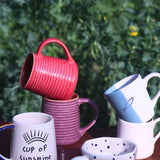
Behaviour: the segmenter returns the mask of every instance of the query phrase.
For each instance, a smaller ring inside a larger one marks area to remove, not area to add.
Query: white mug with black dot
[[[116,138],[110,137],[99,137],[101,138],[97,138],[89,140],[88,140],[83,144],[81,149],[82,151],[82,156],[77,156],[79,157],[72,158],[72,160],[128,160],[135,160],[136,158],[137,145],[131,141],[121,138],[114,137]]]

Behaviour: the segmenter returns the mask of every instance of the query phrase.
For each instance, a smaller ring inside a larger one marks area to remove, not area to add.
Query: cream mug
[[[29,112],[25,113],[19,114],[13,117],[13,123],[1,126],[0,127],[0,132],[4,129],[10,128],[14,128],[12,134],[11,142],[10,155],[10,159],[4,157],[4,156],[0,155],[0,159],[5,160],[32,160],[37,159],[44,160],[42,159],[49,160],[57,160],[57,155],[56,140],[55,135],[54,122],[53,117],[47,114],[38,112]]]
[[[148,157],[152,155],[154,151],[154,147],[155,143],[158,139],[160,136],[160,131],[155,137],[154,134],[154,130],[155,126],[159,121],[160,123],[160,118],[158,118],[154,120],[152,118],[149,122],[145,123],[133,123],[125,121],[121,119],[119,119],[118,124],[117,133],[117,137],[124,138],[125,138],[132,141],[137,144],[138,147],[137,152],[137,159],[143,159]]]

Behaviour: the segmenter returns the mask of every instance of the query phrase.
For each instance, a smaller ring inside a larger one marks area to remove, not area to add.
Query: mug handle
[[[72,160],[89,160],[87,156],[83,155],[85,156],[78,156],[71,159]]]
[[[64,50],[66,54],[67,58],[67,60],[71,62],[75,62],[70,54],[70,53],[68,49],[64,43],[58,39],[54,38],[49,38],[43,41],[42,42],[39,47],[37,51],[37,53],[39,56],[43,56],[42,51],[43,47],[48,44],[51,43],[56,43],[63,47]]]
[[[83,103],[88,103],[93,107],[94,111],[94,116],[92,121],[86,126],[82,128],[80,128],[80,132],[81,136],[90,128],[94,125],[98,117],[98,110],[97,106],[94,102],[87,98],[79,98],[78,102],[79,100],[79,106]]]
[[[160,136],[160,130],[154,138],[154,145],[155,143],[158,139]],[[159,121],[160,123],[160,117],[156,119],[155,118],[153,126],[155,127],[155,126]]]
[[[143,79],[145,83],[144,82],[146,89],[147,87],[148,82],[151,78],[156,77],[160,78],[160,73],[154,72],[152,73],[151,73],[144,77]],[[157,94],[155,96],[151,101],[152,101],[152,107],[154,107],[157,101],[160,96],[160,89]]]
[[[12,123],[8,123],[8,124],[1,125],[0,128],[0,132],[5,129],[14,128],[16,126]]]
[[[8,123],[10,124],[7,124],[0,126],[0,132],[5,129],[14,128],[15,128],[15,125],[12,123]],[[0,159],[5,160],[12,160],[5,157],[0,154]]]

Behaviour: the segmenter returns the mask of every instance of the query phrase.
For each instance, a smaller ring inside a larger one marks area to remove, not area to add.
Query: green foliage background
[[[101,128],[106,128],[109,126],[116,126],[117,122],[117,117],[115,112],[107,101],[104,96],[104,91],[117,81],[131,74],[138,73],[143,77],[152,72],[159,72],[160,62],[160,49],[159,45],[160,41],[160,0],[143,0],[139,1],[131,0],[55,0],[1,0],[0,3],[0,120],[6,121],[11,120],[12,116],[18,113],[30,111],[41,111],[41,105],[42,97],[20,88],[19,83],[20,72],[26,56],[31,52],[36,52],[40,43],[44,40],[51,37],[57,38],[64,42],[78,65],[79,69],[79,77],[76,92],[82,97],[88,97],[96,103],[99,109],[99,118],[94,127]],[[43,54],[65,58],[63,50],[58,46],[54,44],[49,44],[44,47]],[[85,125],[93,116],[89,105],[82,105],[81,110],[81,124]],[[149,83],[148,90],[152,98],[160,88],[160,84],[155,77]],[[130,36],[130,26],[134,26],[137,30],[138,36]],[[160,107],[158,109],[159,101],[155,108],[155,117],[160,116]]]

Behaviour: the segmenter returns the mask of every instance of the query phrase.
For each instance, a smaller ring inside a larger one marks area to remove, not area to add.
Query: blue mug
[[[158,92],[155,97],[151,100],[151,99],[147,90],[148,81],[153,77],[157,77],[160,78],[160,74],[155,72],[153,72],[148,75],[142,79],[141,75],[137,74],[131,75],[121,80],[106,90],[104,94],[105,96],[120,118],[126,121],[138,123],[146,122],[151,119],[154,115],[154,107],[157,101],[160,96],[160,89]]]

